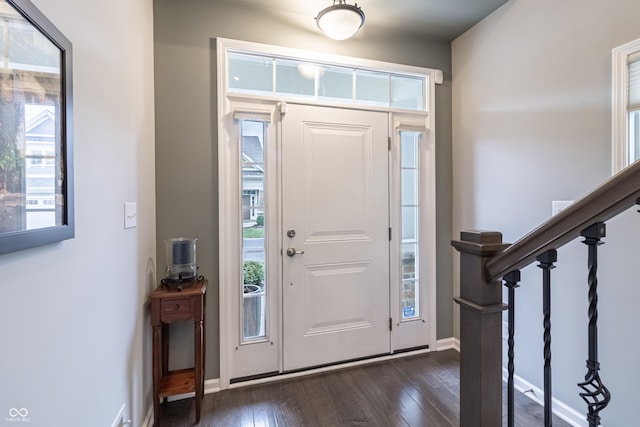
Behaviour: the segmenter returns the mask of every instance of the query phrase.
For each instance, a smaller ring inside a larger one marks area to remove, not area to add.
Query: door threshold
[[[432,352],[428,345],[423,347],[401,350],[388,354],[383,354],[329,364],[318,366],[283,372],[272,372],[251,376],[231,379],[229,387],[230,389],[279,381],[308,376],[354,367],[418,355],[424,354]]]
[[[268,378],[280,375],[280,371],[271,371],[273,372],[269,372],[261,374],[246,376],[244,377],[234,378],[230,380],[230,384],[233,384],[243,382],[260,380],[266,378]]]

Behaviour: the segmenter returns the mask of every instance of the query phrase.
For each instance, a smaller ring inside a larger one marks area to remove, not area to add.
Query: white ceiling
[[[366,17],[365,25],[371,25],[385,30],[409,32],[426,37],[440,40],[451,41],[506,2],[508,0],[358,0],[358,4],[365,13]],[[290,14],[305,16],[312,22],[314,18],[320,10],[333,4],[333,0],[232,0],[233,3],[239,3],[252,7]],[[354,4],[354,0],[346,0],[350,4]]]

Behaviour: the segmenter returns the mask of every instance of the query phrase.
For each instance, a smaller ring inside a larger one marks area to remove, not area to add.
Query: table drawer
[[[189,314],[193,312],[192,302],[192,298],[182,298],[178,299],[162,300],[161,305],[161,312],[162,316],[169,315],[174,315]]]

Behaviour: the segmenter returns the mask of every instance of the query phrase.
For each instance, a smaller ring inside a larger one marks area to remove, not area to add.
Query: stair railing
[[[578,384],[580,395],[587,405],[587,418],[590,427],[600,426],[599,414],[609,403],[611,394],[599,376],[597,333],[597,249],[606,233],[605,222],[640,202],[640,162],[636,162],[608,180],[584,198],[574,203],[510,246],[503,242],[501,233],[489,231],[462,231],[459,239],[451,242],[460,253],[460,295],[454,299],[460,306],[460,427],[494,427],[502,425],[502,311],[508,308],[507,421],[509,427],[514,426],[514,337],[515,293],[520,281],[520,270],[536,261],[543,272],[544,382],[544,426],[552,426],[551,349],[551,303],[550,294],[551,272],[557,260],[557,249],[582,235],[588,248],[588,286],[589,308],[587,373],[584,380]],[[508,290],[508,305],[502,303],[502,281]]]

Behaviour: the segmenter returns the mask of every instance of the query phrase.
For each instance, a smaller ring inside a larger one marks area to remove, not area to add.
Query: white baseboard
[[[459,352],[460,350],[460,340],[454,337],[450,337],[452,338],[449,338],[437,340],[436,345],[436,351],[441,351],[453,349]]]
[[[217,379],[213,379],[205,380],[204,387],[204,395],[208,394],[215,393],[220,391],[220,378],[215,378]]]
[[[574,427],[588,427],[586,416],[563,402],[555,398],[552,398],[553,413]],[[544,391],[525,380],[521,377],[517,375],[514,375],[514,388],[535,402],[544,407]],[[508,372],[506,368],[503,368],[503,381],[507,382],[508,376]]]

